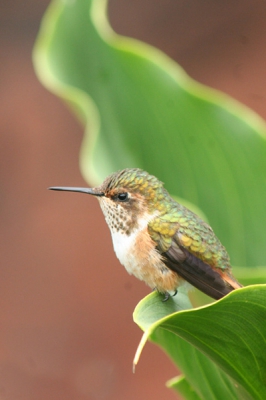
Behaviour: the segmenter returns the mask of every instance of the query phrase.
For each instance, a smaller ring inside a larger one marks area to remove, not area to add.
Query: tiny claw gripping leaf
[[[167,291],[164,295],[164,297],[162,301],[163,302],[169,301],[168,300],[170,297],[170,295]]]
[[[163,302],[164,302],[168,301],[171,295],[167,292],[164,293],[164,297],[162,301]],[[178,292],[178,290],[176,289],[172,296],[172,297],[176,296],[176,295]]]

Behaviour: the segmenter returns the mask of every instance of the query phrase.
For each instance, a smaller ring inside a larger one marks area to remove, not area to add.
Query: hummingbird
[[[100,186],[93,188],[65,187],[49,187],[53,190],[79,192],[95,196],[98,200],[108,226],[111,232],[114,250],[118,259],[128,272],[144,282],[150,287],[165,295],[164,301],[168,300],[170,293],[176,294],[179,286],[187,282],[214,299],[219,299],[242,286],[232,275],[229,255],[209,225],[193,212],[173,199],[164,187],[162,182],[147,172],[137,168],[127,168],[114,173],[107,177]]]

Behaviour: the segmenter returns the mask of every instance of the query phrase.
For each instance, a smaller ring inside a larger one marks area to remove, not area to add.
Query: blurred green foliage
[[[53,0],[44,17],[34,51],[34,63],[38,76],[45,86],[68,103],[86,127],[80,158],[81,171],[88,181],[97,184],[111,172],[126,167],[141,167],[161,179],[170,193],[194,204],[202,210],[229,253],[233,264],[238,266],[239,276],[245,284],[265,281],[264,261],[266,257],[266,215],[265,211],[266,197],[266,125],[255,113],[228,97],[195,82],[175,63],[161,52],[142,43],[116,35],[109,26],[106,16],[106,0]],[[179,389],[187,399],[249,398],[248,392],[255,399],[265,398],[265,365],[259,354],[265,354],[265,311],[265,285],[240,290],[207,308],[175,313],[166,320],[165,316],[175,311],[175,307],[170,311],[166,305],[161,311],[155,293],[140,303],[135,314],[136,321],[154,341],[164,348],[185,373],[186,377],[174,382],[172,386]],[[188,299],[182,303],[182,296],[178,293],[179,311],[189,308]],[[229,375],[244,387],[236,386]],[[152,308],[152,323],[149,312]]]

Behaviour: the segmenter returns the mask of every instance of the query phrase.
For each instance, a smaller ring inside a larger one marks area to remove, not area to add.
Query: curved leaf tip
[[[232,292],[224,298],[209,305],[198,308],[173,313],[162,318],[161,311],[157,322],[155,317],[157,305],[156,299],[152,296],[148,296],[138,305],[134,314],[135,322],[141,326],[145,325],[143,321],[148,320],[143,338],[137,353],[136,362],[148,337],[163,348],[183,371],[189,374],[186,354],[191,353],[191,345],[207,356],[216,364],[215,370],[220,368],[235,380],[255,399],[263,399],[266,394],[266,389],[264,377],[266,376],[266,362],[262,354],[266,353],[266,327],[265,323],[266,307],[266,285],[255,285],[239,289]],[[152,324],[148,324],[151,319],[155,320]]]

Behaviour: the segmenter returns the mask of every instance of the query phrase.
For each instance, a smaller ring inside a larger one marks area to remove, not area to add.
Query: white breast
[[[174,291],[180,285],[180,279],[177,274],[166,267],[161,257],[160,253],[156,251],[153,241],[147,237],[148,233],[146,230],[149,220],[155,216],[145,215],[139,221],[138,225],[128,236],[125,232],[112,228],[111,233],[113,242],[114,250],[120,262],[126,269],[129,274],[133,274],[139,279],[146,282],[147,285],[154,289],[155,288],[162,293]]]
[[[132,273],[136,263],[132,250],[134,249],[134,246],[137,234],[137,230],[130,235],[123,234],[120,232],[116,232],[112,233],[113,246],[117,257],[122,265],[125,267],[130,274]]]
[[[143,266],[147,261],[148,254],[142,251],[142,256],[138,258],[140,243],[138,242],[139,238],[139,233],[145,230],[150,220],[154,218],[158,214],[156,211],[152,214],[145,212],[138,218],[137,223],[131,225],[131,217],[126,209],[121,204],[114,204],[110,199],[103,197],[99,197],[99,201],[107,223],[110,229],[115,253],[121,264],[125,267],[129,274],[133,274],[140,279],[144,281],[143,272]],[[128,234],[129,230],[131,234]]]
[[[111,231],[112,238],[113,242],[114,252],[115,250],[116,255],[120,262],[126,269],[130,274],[139,275],[138,272],[139,268],[141,268],[141,265],[138,265],[138,262],[134,255],[135,243],[139,232],[146,228],[149,221],[152,217],[146,214],[139,221],[138,227],[134,229],[130,235],[125,234],[120,231]]]

